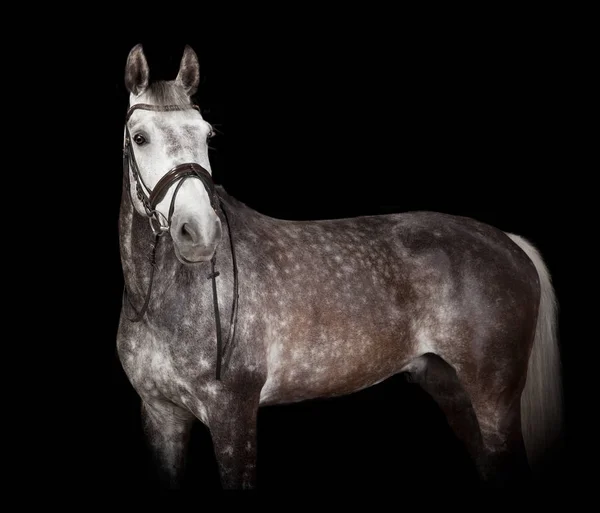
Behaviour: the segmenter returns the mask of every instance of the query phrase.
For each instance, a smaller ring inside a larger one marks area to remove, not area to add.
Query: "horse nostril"
[[[182,239],[186,242],[192,244],[197,244],[199,240],[198,234],[194,228],[190,223],[183,223],[180,230]]]

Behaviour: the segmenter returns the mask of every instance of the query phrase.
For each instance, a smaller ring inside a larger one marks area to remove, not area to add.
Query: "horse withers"
[[[525,239],[469,218],[433,212],[413,212],[330,220],[294,221],[273,218],[249,208],[212,183],[207,141],[213,129],[191,100],[199,85],[199,62],[192,48],[186,47],[175,80],[150,82],[149,66],[140,44],[129,51],[124,78],[130,97],[125,129],[123,190],[119,226],[125,292],[117,340],[119,357],[129,380],[141,398],[144,430],[166,484],[173,489],[181,486],[191,428],[197,418],[209,428],[223,489],[256,487],[256,421],[259,407],[350,394],[405,372],[436,400],[457,437],[464,443],[484,483],[503,486],[524,481],[560,435],[562,427],[562,397],[555,297],[548,271],[538,251]]]

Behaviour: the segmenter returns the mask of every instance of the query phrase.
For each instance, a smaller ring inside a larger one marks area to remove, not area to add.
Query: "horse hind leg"
[[[427,353],[417,358],[406,368],[408,380],[419,385],[436,403],[446,418],[448,425],[474,462],[480,461],[484,451],[481,431],[469,397],[462,386],[453,368],[435,354]]]
[[[486,484],[497,487],[517,487],[531,484],[532,475],[528,462],[521,426],[521,389],[499,371],[490,372],[484,380],[464,382],[465,388],[471,399],[474,411],[478,421],[483,443],[483,449],[477,461],[480,472]]]
[[[465,445],[477,468],[484,485],[495,487],[518,486],[529,483],[531,477],[521,430],[520,389],[515,383],[514,376],[510,376],[498,368],[490,368],[488,372],[477,373],[481,378],[472,376],[463,370],[456,371],[456,367],[449,364],[441,358],[434,355],[425,355],[413,363],[408,369],[411,375],[438,404],[446,416],[449,424],[457,436]]]

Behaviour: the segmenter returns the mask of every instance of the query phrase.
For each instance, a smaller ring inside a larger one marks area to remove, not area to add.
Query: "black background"
[[[115,341],[123,286],[118,245],[117,221],[121,192],[121,144],[128,97],[123,81],[127,53],[136,43],[143,43],[153,79],[173,79],[185,44],[191,44],[201,60],[201,84],[196,98],[205,118],[218,130],[210,157],[215,180],[241,201],[270,216],[292,219],[315,219],[427,209],[470,216],[526,237],[540,249],[551,271],[560,304],[560,331],[568,415],[572,415],[571,369],[574,352],[564,342],[575,334],[564,250],[569,239],[567,210],[571,182],[564,180],[569,156],[566,131],[568,66],[560,30],[535,16],[456,18],[426,16],[418,20],[380,18],[360,24],[334,17],[325,22],[315,14],[308,25],[289,14],[263,26],[215,22],[191,12],[189,24],[175,36],[121,27],[98,34],[80,33],[61,43],[36,49],[48,66],[42,77],[47,88],[36,94],[36,101],[45,102],[45,117],[62,134],[50,157],[70,165],[51,185],[58,191],[75,191],[73,202],[55,204],[56,211],[72,216],[71,230],[50,234],[44,242],[64,251],[54,252],[56,285],[62,288],[70,306],[47,305],[54,315],[50,331],[65,340],[65,357],[48,371],[53,383],[43,395],[31,443],[36,454],[48,454],[33,474],[46,480],[55,477],[60,486],[92,486],[112,495],[119,490],[147,491],[156,489],[139,425],[139,402],[116,358]],[[259,485],[263,490],[364,488],[451,484],[458,491],[474,486],[473,468],[432,401],[415,386],[396,376],[372,388],[344,398],[263,409],[259,416]],[[219,489],[216,467],[207,430],[199,425],[195,433],[187,485],[204,490]],[[570,473],[565,459],[560,466],[562,479]]]

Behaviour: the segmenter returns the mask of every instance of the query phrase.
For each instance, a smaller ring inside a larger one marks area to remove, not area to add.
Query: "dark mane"
[[[146,92],[150,101],[157,105],[163,106],[166,105],[176,105],[182,107],[191,105],[190,97],[186,93],[185,89],[174,81],[155,81],[150,84]]]
[[[256,212],[244,203],[229,194],[222,185],[216,183],[215,187],[218,197],[227,211],[228,221],[236,230],[242,226],[247,225],[248,218],[252,217],[249,213],[260,216],[263,215],[259,212]]]
[[[222,185],[216,183],[215,187],[217,194],[223,203],[232,210],[243,210],[250,208],[245,204],[229,194]]]

